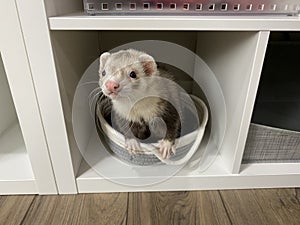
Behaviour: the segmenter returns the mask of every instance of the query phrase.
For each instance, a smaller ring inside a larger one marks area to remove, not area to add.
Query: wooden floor
[[[259,190],[208,191],[190,192],[168,192],[146,193],[124,193],[102,194],[86,194],[51,196],[0,196],[0,224],[3,225],[49,225],[59,225],[63,224],[78,225],[120,225],[169,225],[173,224],[184,225],[192,225],[203,224],[212,225],[216,224],[223,225],[231,224],[242,225],[275,225],[279,224],[286,225],[300,225],[300,189],[263,189]]]

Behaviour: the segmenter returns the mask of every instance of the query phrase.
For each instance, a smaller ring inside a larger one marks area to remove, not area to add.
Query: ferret
[[[112,107],[112,124],[125,136],[125,147],[130,153],[134,153],[140,150],[140,140],[145,140],[151,136],[155,135],[161,138],[158,145],[159,151],[164,159],[169,158],[171,154],[175,154],[175,141],[181,129],[180,117],[180,113],[179,91],[170,74],[158,68],[157,64],[152,56],[143,52],[132,49],[118,51],[114,53],[106,52],[100,55],[99,78],[99,85],[104,95],[111,101]]]

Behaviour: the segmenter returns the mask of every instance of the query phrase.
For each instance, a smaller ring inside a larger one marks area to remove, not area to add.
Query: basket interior
[[[201,116],[199,113],[200,118],[197,119],[195,116],[188,107],[184,107],[182,108],[183,112],[183,124],[185,123],[189,125],[187,126],[180,126],[183,128],[178,132],[177,137],[178,138],[179,138],[192,132],[198,129],[199,127],[199,123],[194,123],[199,119],[201,122]],[[112,123],[111,118],[112,118],[111,113],[111,107],[105,109],[109,110],[107,111],[102,111],[102,115],[108,124],[112,127]],[[155,143],[161,139],[161,138],[156,137],[152,136],[154,138],[144,139],[146,140],[141,140],[142,143]],[[98,126],[101,126],[99,121],[96,117],[96,123],[97,129],[102,129]],[[101,101],[101,97],[98,98],[97,105]],[[120,130],[116,130],[119,132],[120,132]]]

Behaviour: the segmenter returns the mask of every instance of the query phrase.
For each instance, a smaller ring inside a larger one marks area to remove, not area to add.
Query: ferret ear
[[[156,62],[155,61],[153,57],[147,54],[143,54],[139,56],[139,60],[142,64],[144,68],[144,72],[148,75],[152,75],[156,72],[157,68]]]
[[[105,52],[101,54],[99,61],[100,65],[99,67],[99,71],[100,73],[103,69],[108,58],[109,58],[110,54],[109,52]]]

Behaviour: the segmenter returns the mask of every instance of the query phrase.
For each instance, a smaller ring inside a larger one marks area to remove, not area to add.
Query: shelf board
[[[233,174],[228,171],[228,167],[221,155],[215,156],[208,156],[197,164],[197,159],[201,159],[202,148],[206,144],[200,145],[199,149],[191,160],[192,163],[188,163],[183,168],[162,165],[146,166],[133,166],[120,160],[106,151],[100,143],[96,134],[92,134],[85,150],[84,157],[89,160],[89,165],[83,159],[76,178],[79,193],[104,192],[137,191],[190,190],[203,190],[244,188],[277,187],[291,187],[300,186],[300,163],[290,164],[262,164],[258,165],[254,164],[249,164],[243,165],[239,174]]]
[[[50,29],[53,30],[184,30],[194,30],[218,30],[222,31],[226,30],[247,31],[270,30],[300,30],[300,17],[294,16],[89,16],[83,12],[71,14],[62,16],[52,17],[49,18]]]
[[[223,163],[221,158],[217,157],[213,164],[206,170],[201,172],[199,171],[198,167],[189,168],[188,165],[182,169],[176,174],[170,177],[163,177],[163,175],[156,177],[142,177],[137,175],[135,176],[126,176],[115,178],[112,182],[110,178],[106,178],[100,175],[83,160],[80,168],[78,173],[77,182],[79,192],[83,193],[96,192],[142,191],[176,190],[183,190],[204,189],[208,188],[213,189],[219,189],[219,184],[218,177],[225,177],[230,175],[223,167]],[[215,179],[215,184],[213,185],[209,182],[204,182],[202,181]],[[136,185],[136,183],[140,183],[142,182],[148,183],[146,185]],[[153,184],[148,184],[153,180]],[[130,185],[131,182],[134,185]]]
[[[25,146],[22,135],[21,130],[18,123],[16,122],[9,128],[2,133],[0,137],[0,194],[29,194],[38,193],[35,185],[35,180],[28,155]]]
[[[141,186],[132,186],[119,184],[101,176],[91,168],[83,160],[77,180],[78,189],[79,193],[111,192],[134,191],[167,191],[190,190],[208,190],[231,189],[265,188],[286,187],[300,187],[300,163],[286,164],[279,163],[277,164],[252,164],[242,165],[242,169],[240,174],[230,174],[224,171],[222,167],[222,159],[218,157],[208,170],[202,173],[198,172],[197,168],[192,170],[184,169],[178,174],[162,182],[153,185]],[[135,179],[146,179],[142,177],[126,177],[127,182],[133,181]],[[122,183],[121,178],[118,182]]]
[[[260,175],[292,175],[296,174],[300,175],[300,162],[298,163],[260,163],[242,164],[241,167],[241,173],[239,173],[243,176]]]

